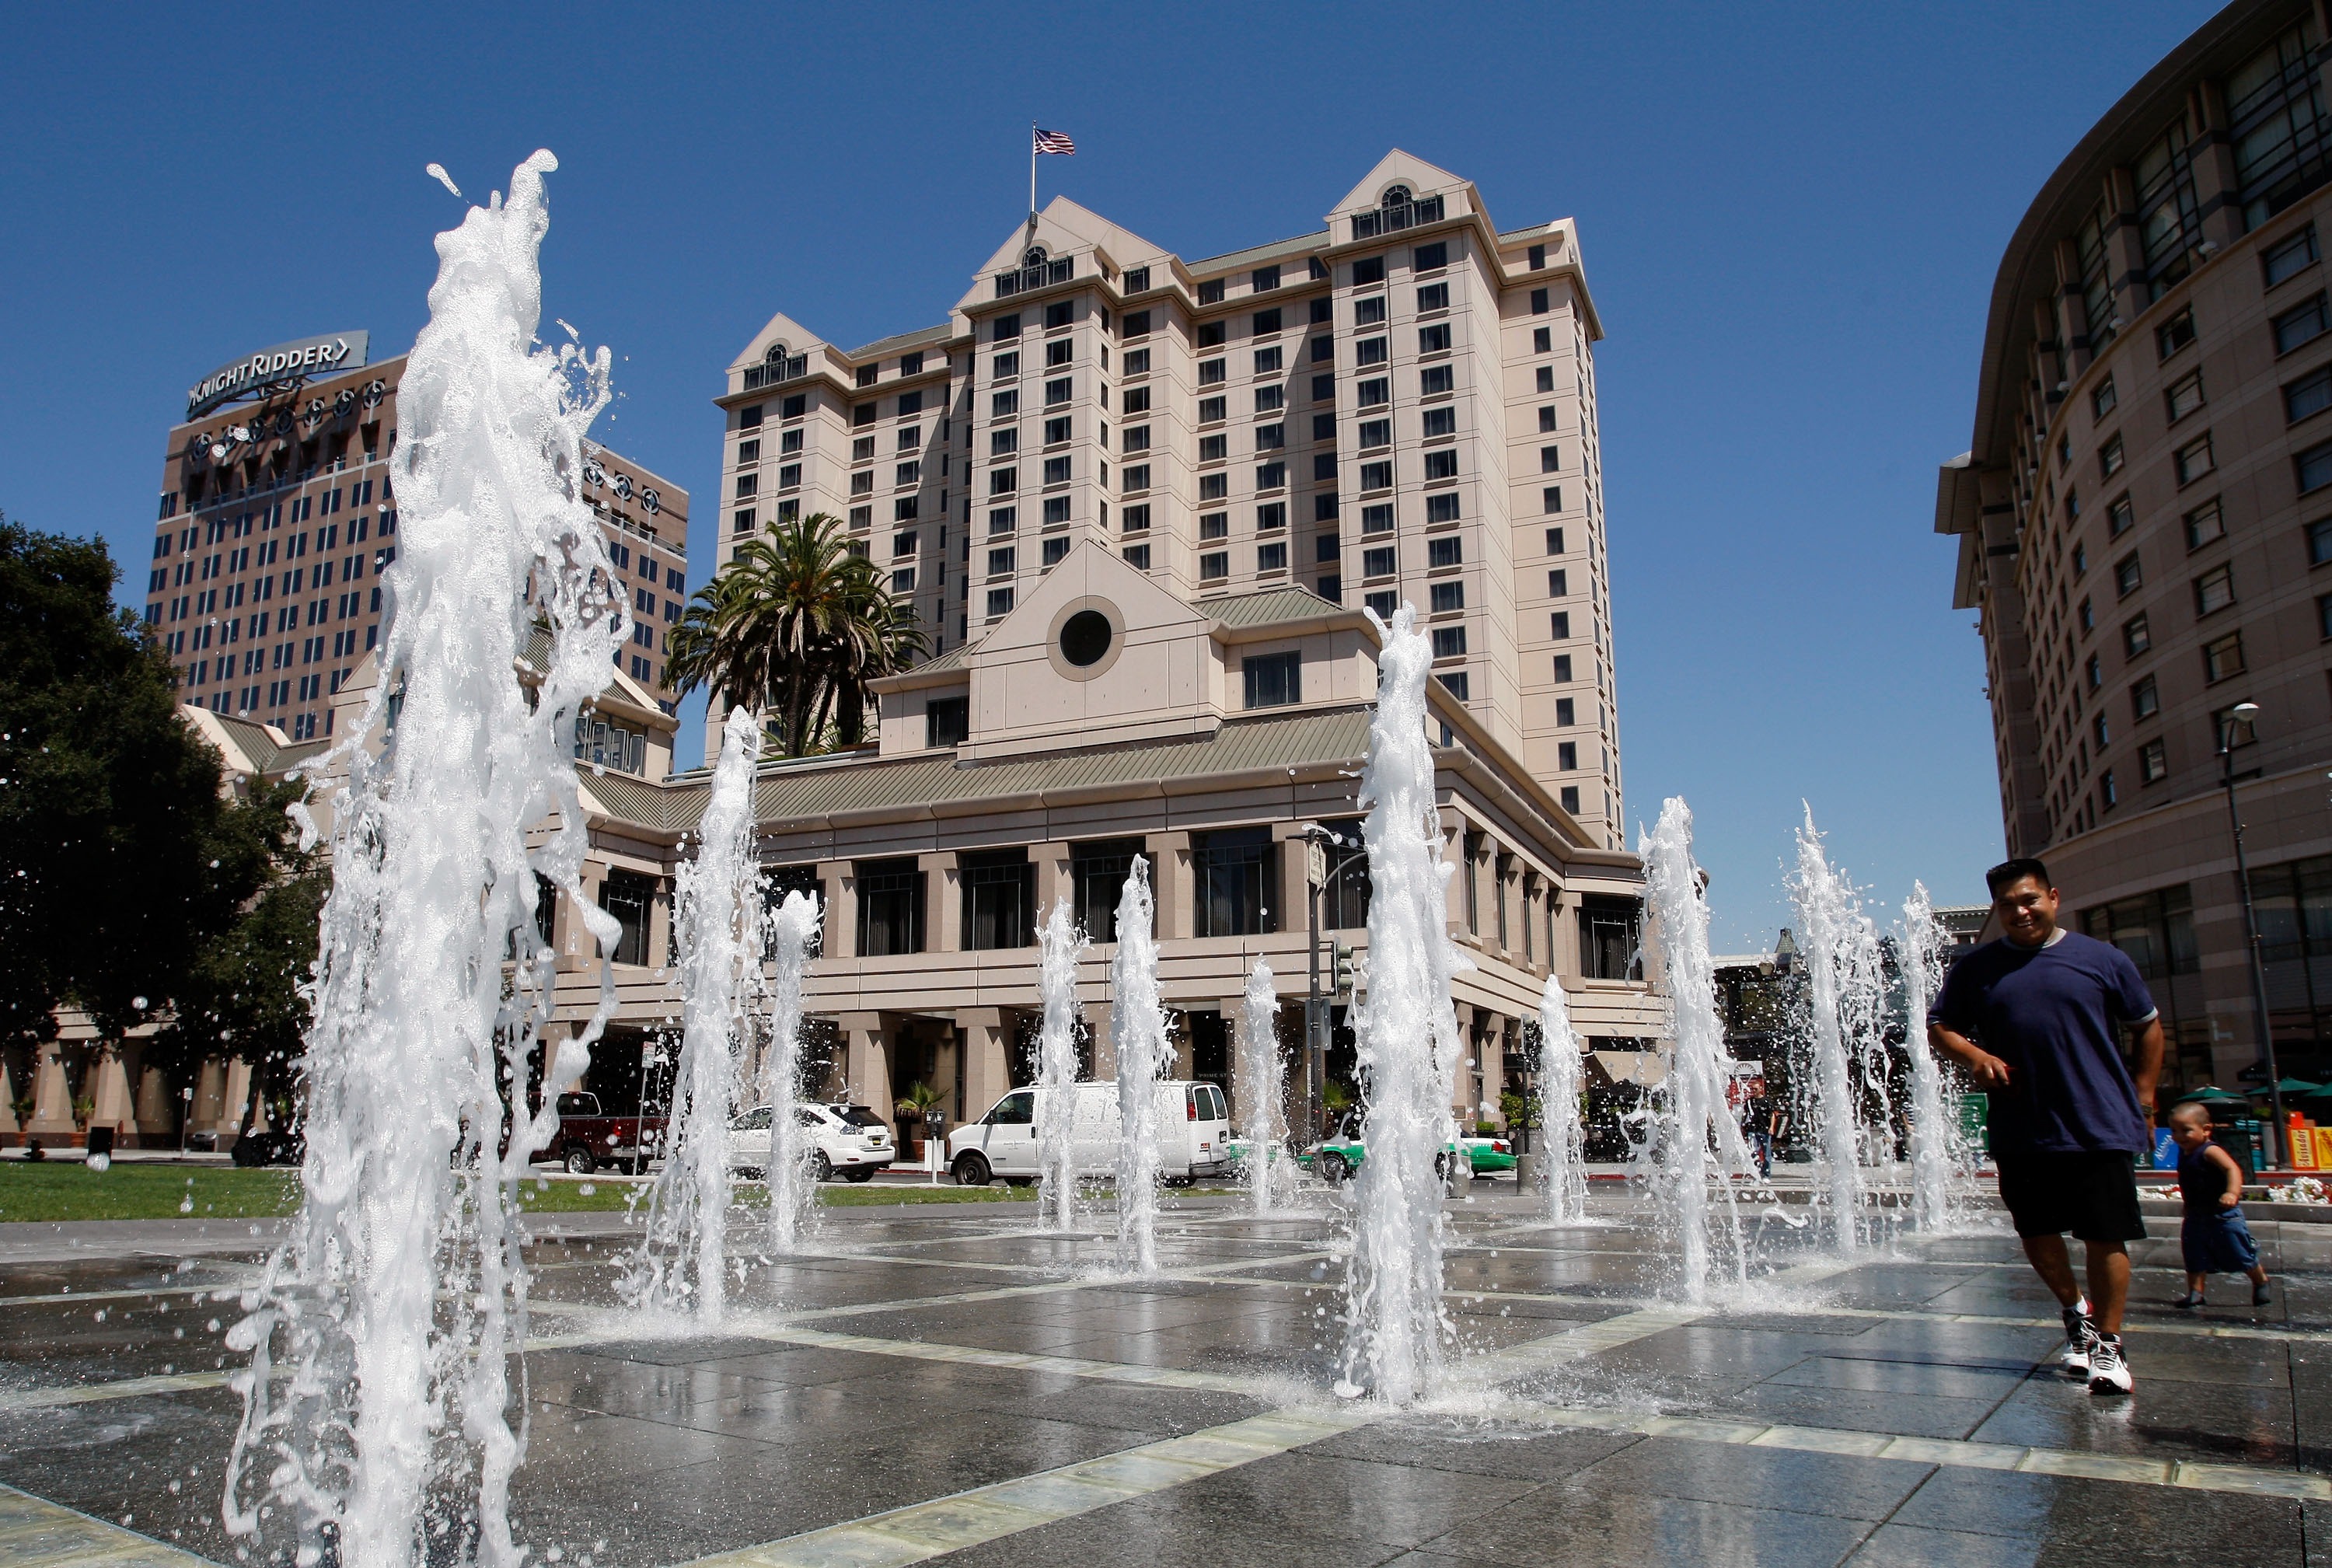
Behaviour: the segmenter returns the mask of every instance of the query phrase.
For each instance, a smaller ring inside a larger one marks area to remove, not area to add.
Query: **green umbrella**
[[[2231,1106],[2249,1111],[2249,1102],[2243,1096],[2215,1086],[2207,1085],[2177,1098],[2173,1104],[2193,1103],[2212,1106]]]
[[[2283,1096],[2289,1097],[2305,1095],[2322,1092],[2327,1085],[2293,1078],[2285,1078],[2278,1083],[2276,1088]],[[2251,1091],[2253,1095],[2264,1095],[2269,1092],[2265,1087]]]

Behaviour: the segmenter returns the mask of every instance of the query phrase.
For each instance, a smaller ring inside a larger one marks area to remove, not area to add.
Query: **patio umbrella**
[[[2207,1085],[2177,1098],[2173,1104],[2194,1103],[2213,1107],[2231,1107],[2249,1112],[2250,1102],[2243,1096],[2218,1087]]]
[[[2324,1091],[2327,1085],[2293,1078],[2284,1078],[2274,1086],[2286,1098],[2317,1094]],[[2264,1095],[2270,1092],[2267,1088],[2261,1087],[2250,1092],[2255,1095]]]

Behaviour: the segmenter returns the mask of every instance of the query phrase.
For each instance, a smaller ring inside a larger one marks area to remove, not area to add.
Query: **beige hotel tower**
[[[1601,335],[1569,219],[1500,233],[1468,181],[1395,150],[1336,204],[1319,230],[1225,255],[1187,261],[1061,196],[1008,234],[942,322],[852,349],[828,343],[783,312],[769,319],[728,372],[720,559],[772,520],[822,512],[847,519],[851,540],[909,595],[942,659],[994,629],[1080,541],[1092,540],[1175,598],[1194,606],[1288,588],[1349,608],[1414,601],[1435,645],[1438,679],[1604,848],[1622,846],[1623,821],[1591,345]]]

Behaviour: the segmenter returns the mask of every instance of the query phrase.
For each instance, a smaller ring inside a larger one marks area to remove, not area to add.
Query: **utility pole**
[[[2246,943],[2257,1030],[2269,1082],[2271,1120],[2265,1152],[2270,1164],[2289,1164],[2289,1141],[2280,1095],[2280,1076],[2270,1021],[2260,941],[2249,877],[2232,765],[2235,727],[2252,722],[2260,710],[2255,703],[2242,703],[2229,709],[2221,720],[2222,778],[2228,805],[2241,899],[2244,914]]]
[[[1307,984],[1305,1016],[1305,1115],[1310,1142],[1324,1136],[1322,1121],[1327,1012],[1321,990],[1319,947],[1320,906],[1327,873],[1326,850],[1319,839],[1317,825],[1306,825]]]

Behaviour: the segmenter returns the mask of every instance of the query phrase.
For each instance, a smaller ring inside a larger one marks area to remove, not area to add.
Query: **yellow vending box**
[[[2317,1167],[2319,1171],[2332,1170],[2332,1127],[2318,1126],[2313,1130],[2312,1135],[2315,1146]]]

